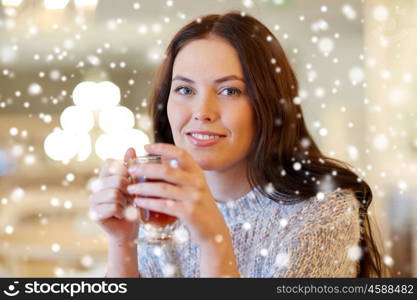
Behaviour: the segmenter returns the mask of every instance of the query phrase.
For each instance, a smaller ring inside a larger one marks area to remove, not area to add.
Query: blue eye
[[[234,93],[227,93],[226,95],[229,96],[236,96],[241,94],[241,91],[239,89],[233,88],[227,88],[225,89],[221,92],[224,96],[225,94],[222,93],[225,91],[230,91]]]
[[[187,91],[193,92],[192,91],[192,90],[186,87],[179,87],[175,89],[175,92],[178,92],[183,95],[190,95],[186,93],[188,92]]]

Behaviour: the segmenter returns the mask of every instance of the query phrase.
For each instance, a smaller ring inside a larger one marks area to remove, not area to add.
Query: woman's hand
[[[164,162],[171,161],[171,163],[156,164],[138,164],[128,169],[130,175],[138,177],[145,176],[152,179],[164,181],[165,182],[146,182],[129,185],[126,190],[133,195],[136,195],[134,201],[137,206],[177,217],[182,220],[189,230],[194,241],[201,245],[213,243],[219,243],[230,236],[222,215],[216,205],[213,197],[206,182],[203,171],[190,155],[184,150],[174,145],[169,144],[157,143],[158,144],[146,145],[145,148],[150,154],[157,154],[161,155]],[[147,196],[159,197],[161,199],[147,198]]]
[[[201,277],[239,277],[231,236],[206,182],[203,171],[190,155],[183,149],[170,144],[157,143],[152,145],[146,145],[145,149],[151,154],[158,154],[162,156],[163,162],[169,161],[172,163],[154,164],[139,164],[129,168],[128,172],[133,176],[139,177],[143,176],[165,182],[145,182],[129,185],[126,190],[133,195],[136,195],[134,201],[137,206],[177,217],[182,220],[191,233],[191,238],[199,245],[201,250],[200,273]],[[147,196],[160,198],[147,198]]]
[[[127,168],[123,163],[112,159],[107,159],[100,172],[99,179],[99,186],[92,194],[89,199],[90,203],[90,210],[99,226],[103,228],[111,240],[124,241],[136,239],[138,232],[138,226],[139,222],[138,218],[134,220],[130,220],[126,218],[126,208],[135,209],[132,205],[132,198],[127,192],[126,188],[129,183]],[[125,157],[125,162],[137,156],[133,148],[127,150]]]

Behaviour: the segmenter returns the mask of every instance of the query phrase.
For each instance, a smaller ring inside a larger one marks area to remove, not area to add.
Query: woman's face
[[[249,149],[254,137],[255,120],[253,110],[248,96],[243,78],[243,74],[236,50],[225,40],[215,36],[193,41],[188,44],[178,53],[173,66],[173,76],[167,109],[169,122],[171,127],[175,144],[188,151],[204,170],[225,170],[240,163],[245,163]],[[191,134],[192,132],[201,134]]]

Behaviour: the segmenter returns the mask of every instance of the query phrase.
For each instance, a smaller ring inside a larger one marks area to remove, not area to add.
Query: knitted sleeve
[[[358,202],[354,197],[353,193],[344,191],[331,194],[323,205],[318,205],[312,210],[313,214],[308,216],[302,225],[286,236],[279,244],[277,254],[273,266],[269,268],[268,274],[272,277],[356,277],[357,269],[357,263],[352,263],[353,260],[357,261],[360,256],[360,249],[358,244],[360,237],[359,206]]]

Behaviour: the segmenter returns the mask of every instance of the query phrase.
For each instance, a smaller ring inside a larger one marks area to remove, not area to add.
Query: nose
[[[205,112],[199,112],[201,111],[194,113],[194,120],[205,121],[212,122],[214,119],[213,115],[209,113]]]
[[[203,96],[197,101],[196,102],[196,106],[193,113],[193,118],[195,121],[210,122],[214,122],[219,116],[218,110],[216,102],[216,99],[207,94]]]

